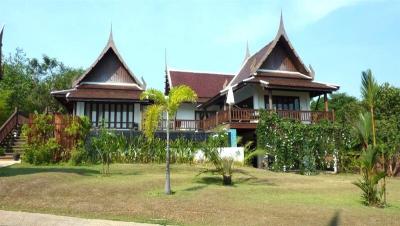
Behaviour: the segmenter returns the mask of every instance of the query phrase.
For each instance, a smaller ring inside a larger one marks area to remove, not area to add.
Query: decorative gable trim
[[[100,61],[110,49],[114,52],[118,59],[128,72],[129,76],[130,75],[137,85],[139,89],[144,90],[144,84],[142,84],[140,80],[134,75],[127,65],[118,51],[113,40],[112,30],[110,33],[109,39],[106,46],[105,47],[98,57],[90,67],[86,70],[84,74],[83,74],[76,80],[75,81],[73,85],[75,86],[79,84],[94,68]]]

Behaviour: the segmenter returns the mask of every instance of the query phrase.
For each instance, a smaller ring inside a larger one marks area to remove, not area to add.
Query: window
[[[122,103],[117,103],[113,104],[107,103],[100,103],[86,102],[84,108],[84,115],[89,117],[93,127],[97,127],[101,126],[101,123],[104,122],[104,126],[108,128],[124,128],[122,129],[131,128],[135,128],[134,117],[134,110],[135,112],[134,104]]]
[[[281,110],[290,110],[299,111],[300,109],[300,101],[299,97],[293,96],[272,96],[272,105],[273,103],[272,109]],[[269,97],[267,94],[264,98],[265,102],[265,108],[268,109],[269,109]]]

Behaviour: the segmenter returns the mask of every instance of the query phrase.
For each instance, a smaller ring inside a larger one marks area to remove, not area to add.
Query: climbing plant
[[[262,150],[272,159],[272,163],[268,167],[273,170],[278,171],[284,171],[300,169],[302,173],[309,175],[316,173],[317,169],[321,169],[332,168],[335,160],[339,161],[338,157],[341,151],[348,149],[350,140],[348,129],[333,122],[323,121],[313,124],[307,124],[297,121],[280,117],[276,113],[263,111],[261,114],[260,121],[257,127],[257,149]]]

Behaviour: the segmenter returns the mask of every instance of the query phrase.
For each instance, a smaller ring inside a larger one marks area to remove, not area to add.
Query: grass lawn
[[[164,165],[115,164],[111,166],[112,176],[104,177],[99,174],[100,166],[75,167],[71,166],[50,166],[40,167],[22,164],[0,169],[0,209],[48,213],[83,217],[185,225],[327,225],[338,221],[343,225],[395,225],[400,223],[400,179],[388,179],[388,199],[390,207],[383,209],[363,207],[360,202],[360,190],[350,183],[357,179],[359,175],[329,175],[305,176],[288,173],[276,173],[245,167],[236,169],[233,179],[235,185],[230,187],[221,186],[221,176],[206,174],[196,175],[202,170],[200,166],[172,165],[172,187],[175,194],[171,196],[163,195],[164,179]]]

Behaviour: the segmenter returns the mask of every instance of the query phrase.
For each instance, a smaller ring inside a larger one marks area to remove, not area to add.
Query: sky
[[[243,61],[247,42],[251,53],[255,53],[274,38],[279,26],[280,14],[282,10],[286,32],[294,47],[306,65],[311,64],[316,73],[314,80],[341,85],[340,91],[359,97],[361,71],[371,68],[379,83],[388,82],[400,88],[400,0],[286,0],[282,1],[238,0],[158,0],[114,1],[92,0],[0,0],[0,25],[4,23],[3,50],[4,54],[14,53],[16,48],[24,49],[28,57],[40,58],[44,54],[55,58],[69,66],[86,69],[94,62],[106,44],[112,23],[113,37],[117,48],[133,73],[138,77],[143,77],[149,87],[164,89],[165,49],[168,67],[174,69],[212,72],[237,73]]]

